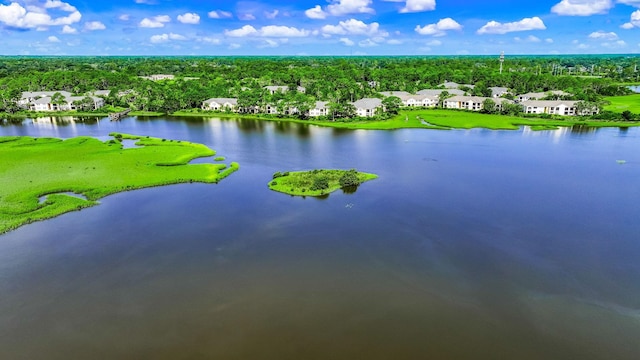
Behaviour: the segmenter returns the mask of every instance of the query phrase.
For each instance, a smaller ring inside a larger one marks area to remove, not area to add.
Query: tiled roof
[[[355,109],[374,109],[378,107],[382,106],[382,102],[380,99],[376,98],[365,98],[357,101],[352,104],[357,108]]]

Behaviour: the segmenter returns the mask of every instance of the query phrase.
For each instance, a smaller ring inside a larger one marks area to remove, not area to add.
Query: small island
[[[340,189],[350,192],[354,191],[361,183],[378,178],[378,176],[374,174],[359,172],[354,169],[348,170],[341,170],[315,169],[317,170],[292,172],[277,172],[273,174],[273,180],[269,182],[268,186],[272,190],[295,196],[323,196]]]
[[[215,152],[204,145],[182,141],[112,133],[112,139],[105,141],[85,136],[66,139],[19,136],[0,137],[0,173],[4,175],[0,179],[0,234],[32,222],[49,218],[98,204],[97,200],[114,193],[148,187],[193,182],[216,183],[237,170],[239,166],[236,162],[229,165],[220,163],[188,164],[195,158],[215,156]],[[124,147],[125,140],[135,144],[130,147]]]

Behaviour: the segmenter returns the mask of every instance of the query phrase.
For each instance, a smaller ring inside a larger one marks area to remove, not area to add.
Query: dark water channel
[[[440,131],[418,130],[382,131],[347,131],[288,124],[209,119],[126,119],[119,122],[40,121],[0,126],[0,134],[66,137],[79,135],[104,136],[113,131],[206,143],[228,161],[239,161],[241,169],[217,185],[187,184],[140,190],[106,197],[98,206],[26,226],[0,237],[0,359],[639,359],[640,354],[640,129],[566,129],[555,131]],[[266,185],[274,171],[351,167],[380,175],[351,194],[334,193],[326,199],[296,198],[269,191]]]

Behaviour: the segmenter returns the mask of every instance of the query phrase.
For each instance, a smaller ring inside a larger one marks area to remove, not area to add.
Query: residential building
[[[382,103],[381,99],[375,98],[364,98],[352,103],[355,107],[357,116],[364,117],[371,117],[377,114],[376,113],[377,109],[382,109]]]
[[[268,114],[278,114],[277,106],[273,104],[267,104],[265,107],[265,113]]]
[[[83,105],[88,107],[88,110],[94,110],[104,106],[104,99],[96,96],[72,96],[70,92],[66,91],[38,91],[34,92],[23,92],[21,98],[18,102],[18,106],[34,111],[64,111],[77,110],[79,105],[78,103],[85,101],[88,97],[91,101],[91,103]],[[57,94],[59,94],[62,98],[53,103],[52,100]],[[100,91],[89,92],[90,95]]]
[[[408,107],[435,107],[438,102],[438,95],[426,95],[418,94],[414,95],[404,91],[386,91],[384,92],[380,92],[380,94],[386,97],[395,96],[399,98],[402,102],[403,106]]]
[[[91,96],[95,96],[108,97],[110,94],[110,90],[96,90],[88,93],[87,94]]]
[[[539,92],[533,92],[522,94],[517,96],[518,101],[523,102],[523,101],[534,100],[538,100],[552,96],[556,95],[557,96],[571,96],[572,94],[563,91],[557,90],[553,90],[555,91]]]
[[[438,97],[443,91],[447,91],[450,95],[465,95],[464,91],[457,89],[424,89],[419,91],[415,94],[420,95],[425,95]]]
[[[579,115],[576,108],[578,101],[552,100],[531,100],[529,101],[525,101],[520,104],[523,106],[523,112],[529,114],[544,114],[568,116],[581,115],[592,115],[598,113],[597,108],[584,110]]]
[[[483,102],[488,98],[484,97],[468,96],[455,96],[444,100],[444,108],[453,109],[462,109],[475,111],[479,111],[483,109]]]
[[[508,93],[508,88],[504,87],[489,87],[489,88],[492,92],[492,97],[497,98],[498,98]]]
[[[315,106],[315,107],[309,110],[309,117],[311,117],[328,116],[329,114],[328,102],[324,101],[316,101]]]
[[[476,86],[475,85],[467,84],[459,84],[455,82],[450,82],[448,81],[437,86],[442,87],[443,87],[446,89],[458,89],[462,87],[466,87],[472,89]]]
[[[226,111],[226,110],[231,111],[235,111],[237,106],[237,98],[210,98],[212,99],[205,100],[202,105],[202,110]]]
[[[71,97],[71,93],[66,91],[37,91],[33,92],[22,92],[21,98],[18,102],[18,105],[22,106],[27,107],[34,101],[40,98],[51,97],[55,94],[59,93],[66,98]]]

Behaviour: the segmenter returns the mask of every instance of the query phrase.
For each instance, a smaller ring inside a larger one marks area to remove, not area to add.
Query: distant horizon
[[[221,55],[194,55],[172,54],[150,55],[133,54],[105,55],[80,54],[76,55],[51,55],[47,54],[25,55],[12,54],[4,55],[0,55],[0,58],[102,58],[116,58],[121,57],[144,58],[395,58],[418,58],[441,57],[470,58],[477,57],[488,58],[495,57],[497,61],[501,53],[495,54],[467,54],[463,55],[455,54],[436,54],[414,55],[377,55],[373,54],[369,55],[245,55],[241,54]],[[586,53],[564,54],[509,54],[505,53],[505,58],[542,57],[548,57],[552,58],[557,57],[631,57],[640,59],[640,53]]]
[[[522,6],[514,6],[513,0],[494,0],[490,2],[462,0],[272,0],[251,0],[220,2],[153,0],[115,0],[108,3],[71,0],[0,0],[0,36],[4,37],[0,56],[342,56],[492,56],[503,51],[511,56],[576,55],[640,55],[640,0],[541,0]]]

